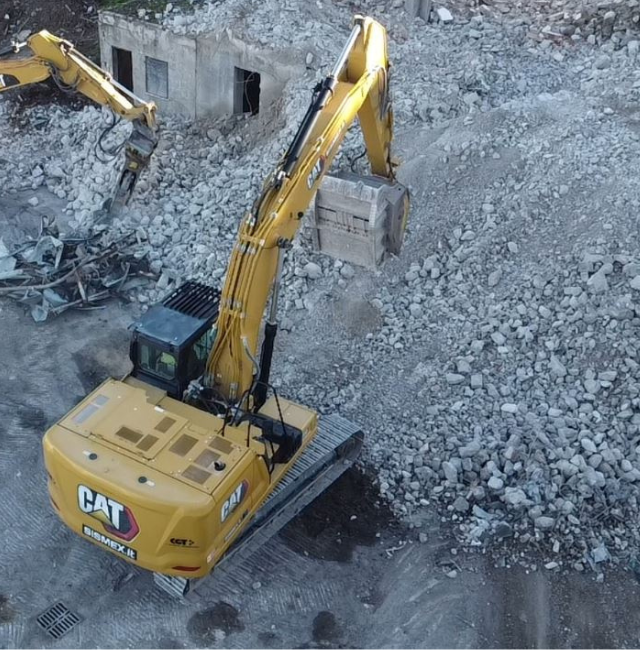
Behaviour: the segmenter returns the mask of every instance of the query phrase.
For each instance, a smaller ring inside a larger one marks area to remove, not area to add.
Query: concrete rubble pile
[[[369,436],[364,458],[378,470],[381,491],[397,512],[419,527],[422,513],[435,506],[464,544],[489,550],[504,562],[544,563],[548,568],[598,569],[607,561],[627,562],[637,553],[640,486],[640,365],[637,330],[640,325],[640,257],[635,236],[640,205],[639,74],[636,70],[637,42],[629,38],[564,39],[560,42],[532,37],[529,22],[505,11],[500,20],[451,7],[452,22],[409,19],[401,2],[310,3],[229,1],[203,4],[192,14],[173,8],[157,18],[174,30],[189,32],[227,23],[234,32],[265,44],[293,46],[307,62],[307,76],[289,82],[282,101],[254,118],[231,118],[197,124],[164,116],[161,145],[128,210],[111,224],[115,233],[133,228],[144,243],[157,286],[136,296],[143,307],[185,277],[221,282],[238,223],[294,132],[310,98],[310,88],[329,70],[346,36],[352,7],[377,17],[389,27],[400,178],[412,190],[412,213],[403,255],[373,273],[313,253],[303,232],[288,255],[282,308],[282,329],[274,380],[282,392],[324,412],[336,411],[361,423]],[[16,129],[9,105],[0,106],[0,140],[12,142],[14,166],[0,159],[0,185],[16,190],[45,187],[69,202],[65,217],[70,229],[87,227],[115,182],[115,166],[98,161],[94,146],[107,122],[99,109],[28,108],[24,127]],[[363,148],[357,129],[350,133],[336,166],[348,167]],[[111,137],[123,139],[129,126],[123,124]]]

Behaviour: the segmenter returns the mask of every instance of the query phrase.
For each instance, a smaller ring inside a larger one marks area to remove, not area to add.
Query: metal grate
[[[176,454],[180,456],[184,456],[198,443],[197,439],[185,434],[184,434],[170,447],[169,451]]]
[[[194,465],[191,465],[181,473],[186,478],[194,482],[199,484],[203,484],[210,478],[212,474],[203,470],[199,468]]]
[[[219,460],[220,455],[206,448],[198,457],[195,461],[196,464],[208,470],[215,461]]]
[[[115,435],[124,439],[132,443],[132,444],[136,444],[143,438],[143,434],[124,426],[122,426],[116,433]]]
[[[227,455],[231,453],[234,449],[234,445],[227,440],[216,435],[209,444],[210,447],[219,451],[223,454]]]
[[[187,281],[164,299],[162,304],[166,307],[192,317],[206,320],[217,316],[219,303],[220,293],[218,289],[193,281]]]
[[[37,617],[37,624],[54,639],[59,639],[66,634],[82,620],[80,616],[67,608],[63,603],[60,602],[53,605]]]
[[[162,433],[166,433],[176,421],[172,418],[166,416],[155,426],[155,430],[156,430]]]
[[[141,442],[138,443],[137,448],[143,451],[147,451],[158,441],[158,437],[149,434],[143,438]]]

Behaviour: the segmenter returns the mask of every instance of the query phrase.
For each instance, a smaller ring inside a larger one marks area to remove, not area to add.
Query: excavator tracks
[[[364,435],[358,426],[338,415],[320,416],[318,434],[260,508],[250,526],[217,564],[214,571],[205,578],[193,580],[154,573],[154,583],[174,597],[190,600],[198,600],[211,582],[216,580],[216,574],[228,571],[242,561],[250,561],[252,555],[348,469],[355,461],[362,447]]]

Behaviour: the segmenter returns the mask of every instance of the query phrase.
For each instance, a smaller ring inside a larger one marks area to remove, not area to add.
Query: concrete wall
[[[133,62],[134,91],[139,97],[156,102],[161,113],[186,115],[193,118],[230,115],[234,113],[235,67],[260,73],[260,110],[264,109],[280,95],[289,78],[303,74],[305,70],[304,55],[287,51],[278,52],[258,49],[233,36],[228,29],[196,37],[177,35],[156,25],[111,12],[101,12],[99,23],[102,66],[113,74],[112,47],[131,50]],[[167,62],[169,70],[169,98],[156,97],[147,92],[145,58],[148,56]]]
[[[156,25],[135,20],[110,12],[101,12],[99,24],[101,51],[101,60],[103,68],[113,73],[112,46],[132,51],[134,92],[143,99],[154,101],[162,113],[186,115],[190,117],[196,117],[196,41],[192,38],[171,33]],[[147,56],[168,62],[169,87],[168,98],[159,97],[146,92],[146,69],[145,60]]]
[[[258,49],[233,36],[229,29],[218,33],[199,36],[197,40],[197,71],[198,87],[196,101],[196,113],[199,117],[209,115],[215,116],[234,114],[235,78],[235,67],[254,72],[260,73],[260,109],[267,106],[280,96],[287,81],[292,77],[302,75],[306,69],[300,53],[296,56],[289,53]]]

